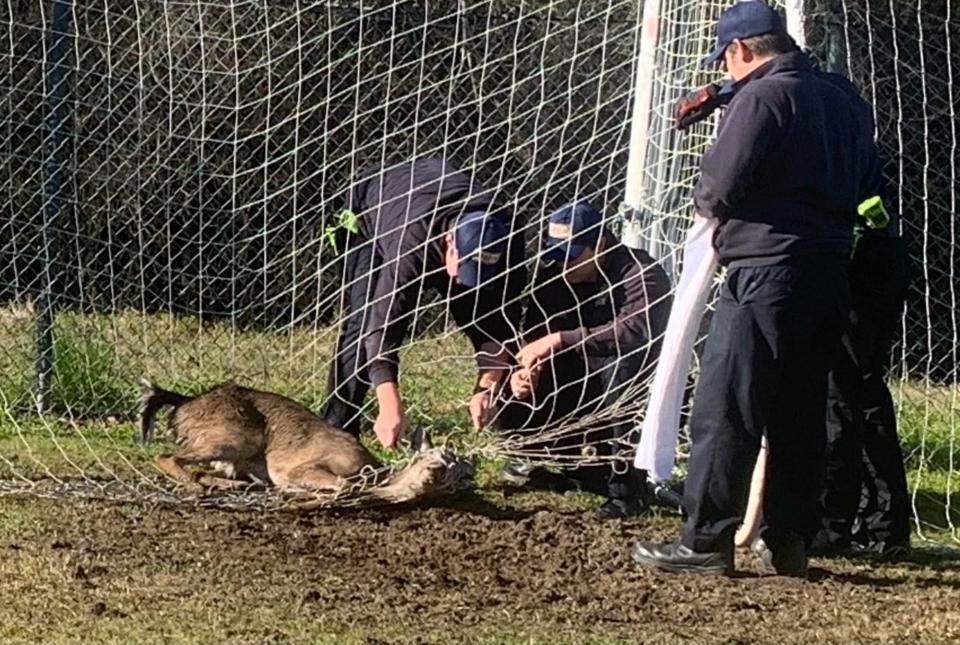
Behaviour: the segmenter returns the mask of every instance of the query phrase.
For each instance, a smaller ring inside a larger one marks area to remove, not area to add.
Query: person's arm
[[[507,273],[499,284],[491,285],[478,293],[474,299],[469,297],[452,304],[451,311],[455,320],[470,340],[474,349],[478,375],[469,409],[473,425],[477,430],[485,424],[493,392],[500,387],[513,365],[513,355],[516,349],[516,337],[521,324],[522,310],[520,297],[527,280],[527,273],[523,258],[523,237],[517,237],[511,241],[510,256]]]
[[[657,266],[650,264],[626,273],[623,279],[625,292],[622,306],[611,321],[594,327],[581,327],[560,333],[559,348],[580,346],[584,354],[592,356],[606,356],[620,354],[651,346],[662,335],[670,305],[669,295],[670,287],[666,274]]]
[[[364,345],[369,363],[368,372],[378,400],[379,411],[374,430],[383,445],[391,447],[395,444],[405,424],[405,417],[399,393],[399,374],[398,353],[413,317],[422,276],[427,233],[422,223],[414,222],[383,235],[377,242],[382,262],[378,268],[376,280],[364,327]]]
[[[395,447],[398,440],[405,430],[407,425],[407,421],[399,391],[398,383],[387,381],[377,386],[375,391],[378,403],[378,415],[374,425],[374,431],[375,435],[383,446],[389,448]]]
[[[779,133],[782,126],[769,106],[754,94],[740,94],[734,98],[721,121],[717,139],[704,155],[701,164],[701,175],[694,192],[695,210],[703,217],[725,220],[735,212],[743,199],[757,184],[758,172],[779,148]]]
[[[476,312],[477,320],[469,320],[470,313],[463,307],[454,308],[454,317],[473,346],[477,370],[477,378],[468,408],[475,429],[479,429],[485,425],[494,392],[498,389],[509,372],[513,363],[513,352],[515,348],[515,330],[519,328],[519,303],[515,304],[508,302],[503,304],[487,301],[485,314],[483,305],[478,305]]]

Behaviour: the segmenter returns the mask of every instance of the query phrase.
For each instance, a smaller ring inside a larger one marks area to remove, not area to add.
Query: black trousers
[[[635,443],[629,435],[637,429],[633,415],[616,416],[579,431],[555,439],[538,442],[535,438],[556,429],[565,419],[575,419],[613,406],[624,392],[651,375],[648,347],[625,351],[620,355],[584,358],[578,348],[570,348],[551,357],[531,398],[521,401],[512,397],[507,386],[502,392],[494,424],[504,433],[534,438],[526,449],[566,457],[581,455],[585,446],[603,458],[602,465],[579,467],[570,473],[588,490],[615,499],[629,499],[639,495],[643,477],[635,471],[630,459],[609,460]]]
[[[900,238],[864,237],[859,243],[851,264],[850,276],[852,305],[849,320],[831,370],[828,404],[828,442],[826,480],[822,500],[822,542],[845,546],[853,538],[863,543],[907,544],[910,536],[910,506],[903,457],[897,433],[895,409],[886,381],[891,350],[908,283],[908,258],[905,246]]]
[[[329,397],[324,416],[327,422],[356,436],[360,434],[363,403],[371,385],[367,370],[368,361],[361,339],[367,305],[371,300],[376,278],[373,268],[377,265],[375,249],[372,243],[351,235],[346,241],[346,250],[343,262],[343,284],[341,308],[341,324],[336,350],[329,373],[327,391]]]
[[[688,515],[681,541],[693,550],[708,551],[731,547],[734,533],[742,519],[750,479],[764,429],[768,434],[769,450],[764,514],[768,526],[763,535],[772,545],[792,534],[811,539],[818,528],[820,495],[826,439],[827,372],[847,315],[849,296],[846,261],[834,256],[807,256],[783,265],[735,268],[729,271],[709,330],[691,417],[692,447],[684,493],[684,507]]]

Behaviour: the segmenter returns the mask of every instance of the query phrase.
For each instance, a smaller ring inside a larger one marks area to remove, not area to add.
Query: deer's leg
[[[303,464],[281,474],[270,473],[273,480],[278,487],[285,490],[295,489],[337,492],[342,488],[344,480],[322,466],[315,464]]]
[[[202,472],[192,473],[185,469],[184,465],[206,463],[218,461],[232,461],[237,458],[236,451],[231,445],[227,447],[215,447],[207,449],[189,449],[176,453],[157,456],[154,461],[155,465],[191,492],[201,492],[205,486],[201,480],[205,477],[217,480],[232,481],[206,474]]]
[[[240,489],[249,490],[263,488],[262,484],[245,480],[227,478],[213,474],[204,472],[200,472],[195,475],[195,481],[203,487],[225,490],[236,490]]]
[[[191,492],[199,492],[203,490],[203,486],[196,481],[195,476],[184,468],[184,464],[190,462],[183,459],[182,455],[168,454],[164,454],[157,456],[154,460],[154,464],[161,470],[178,482],[186,489]]]

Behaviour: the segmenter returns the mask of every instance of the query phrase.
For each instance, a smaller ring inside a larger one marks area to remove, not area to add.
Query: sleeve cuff
[[[586,331],[582,327],[573,330],[569,330],[560,332],[561,343],[564,348],[573,346],[582,343]]]
[[[504,367],[498,357],[504,346],[494,340],[482,342],[475,354],[475,359],[478,369],[483,370]]]
[[[398,368],[396,364],[387,360],[374,360],[369,368],[369,377],[374,387],[384,383],[398,383]]]

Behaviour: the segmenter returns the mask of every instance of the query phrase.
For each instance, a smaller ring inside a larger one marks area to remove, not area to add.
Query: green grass
[[[192,394],[229,378],[250,386],[286,394],[318,410],[325,394],[326,371],[336,336],[336,328],[298,328],[279,331],[239,331],[227,322],[203,323],[193,318],[121,312],[110,315],[60,314],[55,332],[55,376],[52,392],[53,409],[43,418],[31,412],[35,321],[28,307],[0,307],[0,404],[0,478],[65,476],[140,477],[153,471],[147,461],[159,448],[146,449],[136,444],[133,424],[138,398],[137,380],[145,376],[168,388]],[[921,527],[937,535],[959,524],[956,467],[960,459],[956,438],[960,395],[952,388],[895,382],[893,389],[898,408],[900,431]],[[492,435],[471,431],[464,407],[473,386],[471,351],[458,333],[419,340],[404,349],[401,356],[403,393],[411,423],[427,427],[435,438],[463,452],[491,444]],[[483,460],[479,466],[481,479],[497,468],[496,460]],[[369,441],[370,448],[385,460],[396,459]]]

